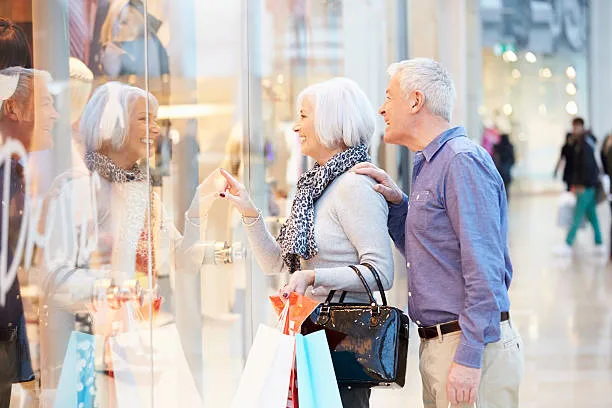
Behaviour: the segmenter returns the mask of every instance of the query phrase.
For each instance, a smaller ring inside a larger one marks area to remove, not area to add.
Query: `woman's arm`
[[[366,176],[348,173],[344,178],[339,186],[339,195],[335,200],[335,209],[338,220],[348,238],[358,253],[359,263],[368,263],[374,267],[380,276],[384,290],[388,290],[392,287],[394,278],[393,261],[390,238],[387,229],[388,206],[384,198],[373,189],[374,182]],[[318,295],[323,294],[317,292],[323,288],[330,290],[341,290],[359,292],[365,291],[360,280],[352,269],[348,265],[331,268],[316,268],[315,273],[314,291]],[[376,282],[370,270],[363,266],[358,266],[372,290],[377,290]]]
[[[287,267],[282,258],[280,245],[276,241],[267,229],[261,214],[257,217],[244,217],[243,222],[253,253],[264,274],[269,275],[279,274],[286,271]]]

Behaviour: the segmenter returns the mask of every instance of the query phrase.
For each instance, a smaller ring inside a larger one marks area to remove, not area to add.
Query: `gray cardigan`
[[[355,273],[348,265],[358,265],[366,261],[375,267],[380,276],[385,290],[389,290],[392,286],[394,277],[392,251],[387,228],[388,206],[384,198],[372,188],[376,183],[368,177],[347,172],[333,181],[315,203],[314,225],[315,229],[315,239],[320,253],[308,260],[301,259],[302,270],[315,270],[315,284],[306,291],[306,295],[321,302],[326,298],[330,290],[347,291],[346,302],[369,302],[363,285]],[[244,225],[256,259],[265,274],[271,275],[286,272],[287,268],[282,259],[280,246],[267,230],[262,217],[258,219],[246,217]],[[366,267],[360,266],[360,270],[373,291],[377,290],[373,276]]]

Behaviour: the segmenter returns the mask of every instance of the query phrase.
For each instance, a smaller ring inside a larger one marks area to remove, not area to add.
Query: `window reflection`
[[[77,375],[84,388],[76,400],[111,407],[117,403],[112,349],[127,332],[143,331],[180,346],[189,378],[206,406],[229,406],[249,347],[252,329],[273,316],[266,296],[275,293],[284,277],[267,278],[250,262],[243,263],[245,238],[239,214],[214,196],[221,189],[213,170],[221,166],[250,188],[274,234],[290,208],[298,178],[311,164],[301,155],[299,142],[291,127],[297,117],[296,100],[299,91],[313,83],[357,72],[357,82],[372,94],[385,94],[363,80],[376,75],[384,76],[385,57],[373,65],[355,63],[355,45],[363,35],[377,38],[358,51],[377,56],[375,48],[386,40],[384,30],[347,31],[347,10],[366,19],[371,12],[382,13],[386,4],[363,1],[349,9],[342,1],[282,0],[204,2],[193,0],[68,0],[67,14],[47,13],[47,2],[33,2],[26,20],[33,27],[35,66],[44,66],[50,73],[31,107],[33,134],[26,167],[31,189],[30,216],[24,254],[30,254],[20,273],[34,371],[41,380],[40,398],[47,407],[62,399],[65,376],[76,373],[65,363],[72,354],[89,362],[91,355],[71,350],[71,344],[95,344],[94,362]],[[143,371],[140,386],[157,396],[154,386]],[[52,43],[63,52],[45,53],[44,47]],[[163,334],[167,327],[176,327],[176,336]],[[143,352],[141,361],[154,360],[153,355]],[[67,30],[68,41],[60,40],[62,30]],[[248,30],[249,41],[245,44],[242,30]],[[1,132],[16,139],[14,131]],[[97,397],[85,399],[87,392]]]

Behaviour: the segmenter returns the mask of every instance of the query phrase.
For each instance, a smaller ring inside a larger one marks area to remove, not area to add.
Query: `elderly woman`
[[[276,240],[268,232],[260,213],[251,200],[246,189],[226,172],[222,171],[228,182],[227,191],[220,194],[235,205],[242,215],[244,224],[257,261],[266,274],[277,274],[287,271],[292,274],[289,283],[280,290],[285,298],[292,290],[323,302],[330,290],[347,291],[346,302],[368,303],[368,298],[358,277],[349,266],[368,262],[378,270],[385,290],[391,289],[393,281],[393,264],[391,247],[386,225],[388,207],[385,201],[373,188],[375,183],[369,178],[348,171],[358,163],[370,161],[367,150],[376,125],[373,110],[364,92],[350,79],[336,78],[307,88],[298,96],[299,118],[293,127],[301,143],[301,153],[315,160],[316,165],[300,177],[290,216]],[[369,407],[370,389],[351,389],[341,387],[340,391],[344,408]],[[362,265],[360,269],[372,288],[376,288],[374,276]]]
[[[51,189],[48,199],[60,206],[65,202],[79,203],[72,208],[74,225],[67,226],[64,218],[48,214],[46,241],[60,246],[65,245],[62,236],[78,234],[78,248],[45,248],[49,253],[46,259],[48,265],[70,265],[95,271],[106,270],[117,285],[121,285],[127,280],[138,280],[143,287],[147,287],[150,270],[154,285],[159,284],[164,294],[170,291],[168,277],[174,276],[174,290],[182,295],[175,302],[176,321],[184,350],[194,375],[201,384],[202,360],[199,269],[204,257],[205,246],[200,245],[200,206],[209,206],[215,198],[214,174],[200,185],[185,216],[184,236],[180,235],[170,218],[165,217],[160,198],[152,192],[148,176],[139,165],[150,153],[152,145],[161,132],[156,120],[158,104],[154,96],[138,88],[114,82],[102,85],[94,93],[81,115],[79,133],[85,150],[84,161],[89,173],[83,174],[74,171],[58,177]],[[115,305],[114,310],[103,303],[95,312],[93,334],[111,335],[118,331],[129,331],[128,321],[137,317],[140,312],[147,313],[148,307],[138,310],[129,305]],[[65,350],[56,350],[60,335],[56,329],[41,345],[49,349],[43,357],[43,388],[53,388],[57,384]],[[77,291],[69,282],[53,284],[69,286],[60,290]],[[77,259],[60,258],[77,254]],[[44,322],[50,327],[58,327],[51,322]],[[84,293],[82,297],[90,299],[91,294]],[[48,319],[58,318],[49,314]],[[54,299],[46,299],[51,305]]]

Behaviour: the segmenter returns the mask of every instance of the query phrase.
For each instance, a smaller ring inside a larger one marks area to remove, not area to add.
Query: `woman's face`
[[[322,158],[328,156],[329,149],[328,149],[322,144],[318,135],[316,134],[314,122],[314,105],[312,102],[310,97],[305,97],[302,101],[300,108],[299,117],[293,127],[293,129],[298,135],[301,145],[301,150],[302,154],[310,157],[318,161]]]
[[[147,116],[146,105],[146,100],[143,96],[132,102],[129,111],[127,134],[125,142],[121,149],[121,151],[133,157],[137,160],[143,159],[154,150],[155,143],[160,135],[160,128],[157,122],[157,110],[152,107]],[[147,125],[149,133],[147,135]],[[148,149],[149,145],[153,148]]]

